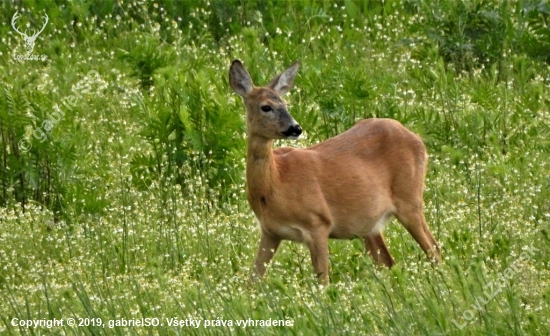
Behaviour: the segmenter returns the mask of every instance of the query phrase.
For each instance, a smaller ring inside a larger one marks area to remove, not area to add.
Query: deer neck
[[[247,165],[246,169],[247,181],[248,199],[253,209],[258,217],[261,213],[261,208],[266,206],[273,193],[273,187],[278,178],[277,170],[272,148],[273,140],[251,134],[248,138],[247,151]]]

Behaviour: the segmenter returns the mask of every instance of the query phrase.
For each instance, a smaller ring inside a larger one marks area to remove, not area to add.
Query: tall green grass
[[[2,43],[0,47],[0,315],[1,334],[157,334],[168,335],[251,334],[478,335],[549,335],[550,149],[548,6],[545,1],[433,1],[398,1],[192,1],[2,2],[0,9]],[[331,286],[321,289],[313,275],[308,251],[301,245],[285,242],[276,256],[264,282],[248,286],[247,279],[260,236],[245,196],[244,165],[246,132],[242,102],[228,87],[227,74],[230,62],[237,57],[245,63],[255,82],[262,85],[297,58],[303,63],[289,99],[291,113],[306,131],[301,141],[280,141],[278,145],[305,147],[341,133],[361,118],[393,117],[422,136],[431,154],[425,194],[425,213],[432,231],[442,246],[444,262],[434,269],[405,229],[395,222],[386,229],[386,240],[398,264],[391,271],[375,267],[358,241],[330,241]],[[51,20],[36,42],[34,54],[47,54],[47,61],[15,61],[12,56],[23,52],[23,39],[8,25],[17,9],[20,13],[19,26],[35,30],[45,12]],[[81,95],[41,142],[32,134],[75,89]],[[31,329],[12,325],[13,320],[88,318],[86,325]],[[91,320],[158,319],[163,325],[145,327],[97,326]],[[292,327],[237,326],[235,320],[290,320]],[[202,320],[201,328],[169,326],[167,318]],[[486,290],[506,273],[510,278],[490,301]],[[536,251],[527,259],[520,256],[531,246]],[[226,326],[203,327],[205,320],[222,324]],[[21,150],[20,140],[31,145],[29,151]],[[86,76],[92,70],[100,75],[92,81]]]

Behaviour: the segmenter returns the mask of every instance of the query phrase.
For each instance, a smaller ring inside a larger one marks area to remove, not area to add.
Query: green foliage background
[[[0,5],[0,111],[0,321],[0,332],[8,334],[271,334],[499,334],[549,335],[550,109],[550,6],[547,1],[417,1],[106,1],[4,1]],[[298,58],[302,66],[289,100],[291,112],[305,130],[303,140],[276,144],[305,147],[341,133],[363,117],[393,117],[423,137],[431,156],[425,196],[427,221],[443,248],[444,264],[432,269],[409,234],[395,222],[386,231],[387,240],[398,265],[390,271],[374,267],[358,241],[331,241],[331,287],[319,288],[312,274],[307,250],[296,244],[283,244],[265,281],[249,287],[246,280],[259,238],[245,195],[244,168],[246,130],[242,102],[228,87],[227,72],[232,59],[241,58],[258,86],[264,84]],[[12,325],[12,319],[46,319],[71,317],[111,319],[160,318],[165,326],[107,328],[95,326],[28,329]],[[164,318],[201,319],[292,319],[294,327],[259,328],[219,327],[193,329],[168,327]],[[15,60],[14,55],[24,54],[23,40],[9,24],[16,10],[21,14],[16,25],[29,33],[42,27],[44,13],[50,21],[37,39],[33,55],[46,55],[46,60]],[[479,306],[488,285],[513,264],[519,270],[498,295]],[[33,134],[48,127],[47,120],[59,108],[65,113],[40,142]],[[538,250],[530,260],[517,261],[529,245]],[[62,102],[70,96],[77,97],[73,109],[64,108]]]

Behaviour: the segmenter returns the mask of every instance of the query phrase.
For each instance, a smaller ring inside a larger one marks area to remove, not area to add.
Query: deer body
[[[401,182],[413,183],[422,179],[424,173],[425,153],[419,139],[395,121],[386,119],[370,119],[362,121],[345,133],[307,149],[279,148],[270,153],[272,141],[266,141],[264,151],[267,155],[264,166],[258,164],[254,154],[249,155],[247,165],[249,192],[248,198],[256,215],[260,220],[263,228],[273,235],[280,235],[285,239],[302,242],[308,242],[313,223],[326,225],[331,238],[350,239],[367,235],[383,228],[379,223],[389,221],[389,215],[395,212],[392,189]],[[409,176],[397,176],[392,172],[401,171],[395,168],[403,165],[410,165]],[[392,140],[412,147],[404,150],[391,144]],[[254,189],[255,181],[264,181],[262,187]],[[414,153],[418,156],[410,155],[404,160],[398,151],[402,151],[405,155]],[[345,172],[345,176],[339,176],[339,172]],[[395,159],[388,161],[387,157]]]
[[[247,112],[248,138],[246,175],[248,200],[260,223],[261,235],[260,245],[256,258],[253,275],[262,276],[265,272],[265,265],[270,261],[282,240],[289,240],[303,243],[309,248],[314,269],[322,282],[328,282],[328,238],[346,239],[361,238],[366,248],[376,261],[390,267],[395,264],[383,240],[382,231],[386,223],[394,216],[404,225],[427,254],[438,259],[440,251],[426,224],[422,211],[423,202],[422,198],[427,159],[425,146],[419,137],[393,119],[364,119],[346,132],[306,149],[284,148],[272,149],[274,139],[299,137],[301,128],[286,110],[286,103],[279,97],[290,89],[298,67],[297,62],[276,78],[266,87],[255,88],[240,61],[234,61],[230,71],[230,82],[235,91],[243,97]]]

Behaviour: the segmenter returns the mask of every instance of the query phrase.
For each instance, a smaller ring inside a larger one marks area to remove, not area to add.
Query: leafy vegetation
[[[550,335],[550,191],[550,47],[549,6],[547,1],[355,1],[167,1],[1,2],[0,44],[0,321],[1,334],[275,334],[358,334],[375,335],[446,334]],[[361,118],[393,117],[422,136],[431,155],[425,195],[425,213],[433,233],[442,246],[444,262],[433,269],[407,231],[395,222],[386,229],[386,240],[398,265],[390,270],[375,267],[358,241],[331,241],[331,286],[322,289],[312,274],[308,251],[298,244],[285,243],[276,256],[265,281],[253,286],[246,283],[259,238],[245,195],[244,167],[246,130],[242,103],[227,85],[228,68],[233,59],[241,58],[257,84],[264,84],[296,59],[303,63],[289,100],[291,113],[306,131],[301,141],[280,141],[277,145],[305,147],[341,133]],[[146,327],[102,326],[95,325],[28,328],[13,324],[14,319],[33,320],[81,318],[108,320],[158,318],[163,325]],[[19,10],[18,26],[30,32],[41,27],[44,13],[50,21],[37,39],[32,55],[46,55],[46,60],[14,59],[25,52],[23,38],[8,24]],[[246,319],[291,320],[292,326],[271,327],[214,325]],[[213,320],[212,327],[171,327],[166,318]]]

